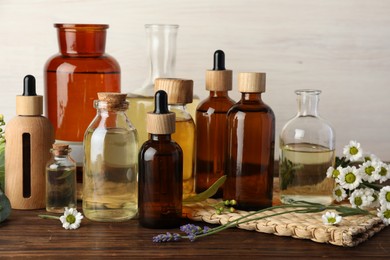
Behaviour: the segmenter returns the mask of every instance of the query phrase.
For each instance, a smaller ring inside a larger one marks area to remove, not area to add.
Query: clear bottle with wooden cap
[[[159,78],[155,80],[155,91],[164,90],[168,96],[168,109],[176,114],[176,124],[175,122],[176,131],[171,135],[173,140],[177,142],[182,149],[183,153],[183,199],[194,194],[194,163],[195,141],[195,124],[193,119],[187,109],[186,104],[192,103],[193,95],[193,81],[187,79],[165,78]]]
[[[183,152],[179,145],[171,139],[171,134],[175,132],[175,113],[168,111],[167,96],[166,91],[160,90],[155,93],[155,107],[154,111],[147,114],[147,132],[150,133],[150,139],[144,143],[140,150],[139,157],[139,221],[142,226],[149,228],[172,228],[180,226],[180,221],[182,213],[183,173]]]
[[[226,169],[227,179],[224,190],[224,199],[235,199],[237,202],[237,208],[244,210],[256,210],[268,207],[272,205],[274,150],[275,128],[275,117],[271,108],[262,101],[261,95],[265,90],[265,85],[266,73],[239,73],[238,78],[239,91],[243,94],[241,100],[229,110],[227,117],[227,132],[228,130],[227,141]]]
[[[52,157],[48,162],[46,166],[46,211],[58,213],[63,213],[65,207],[73,208],[77,208],[76,164],[69,154],[71,150],[67,144],[60,143],[62,144],[53,144],[53,148],[51,149]]]
[[[85,133],[84,144],[85,159],[83,181],[83,211],[86,217],[92,220],[108,222],[123,221],[132,218],[137,215],[138,161],[138,141],[137,132],[128,119],[125,113],[128,107],[128,103],[126,99],[127,94],[100,92],[98,94],[99,100],[95,100],[94,105],[97,110],[97,114]]]
[[[225,70],[225,56],[223,50],[217,50],[214,54],[214,69],[206,71],[206,90],[210,91],[209,96],[198,105],[196,113],[196,130],[197,134],[196,143],[196,170],[195,179],[196,193],[200,193],[206,190],[219,178],[224,175],[224,159],[226,147],[226,116],[228,111],[235,103],[228,95],[228,91],[232,90],[232,70]],[[214,197],[222,197],[222,188],[220,188]]]
[[[24,90],[23,95],[16,96],[16,112],[18,116],[9,121],[6,127],[5,136],[6,140],[5,155],[5,192],[11,203],[13,209],[38,209],[45,208],[45,167],[47,162],[50,158],[50,150],[51,146],[54,142],[54,137],[53,128],[50,122],[47,118],[42,116],[43,110],[43,97],[36,94],[36,85],[35,78],[31,75],[27,75],[24,79]]]

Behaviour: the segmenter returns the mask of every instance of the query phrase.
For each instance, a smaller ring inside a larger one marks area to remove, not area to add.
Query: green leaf
[[[183,204],[186,204],[200,202],[205,200],[213,196],[223,184],[226,180],[226,175],[225,175],[221,177],[205,191],[201,193],[185,199],[183,200]]]
[[[4,221],[10,215],[11,211],[11,207],[9,199],[8,199],[4,193],[0,190],[0,203],[1,207],[0,212],[0,222]]]

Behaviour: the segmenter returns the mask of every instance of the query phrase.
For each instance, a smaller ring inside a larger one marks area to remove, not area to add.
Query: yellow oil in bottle
[[[94,129],[88,129],[85,139],[85,166],[83,184],[83,211],[87,218],[97,221],[123,221],[134,217],[137,213],[137,200],[138,194],[137,171],[137,162],[138,154],[137,137],[134,129],[130,130],[118,128],[98,128]]]
[[[194,191],[194,155],[195,133],[195,126],[194,122],[192,118],[183,119],[181,118],[177,118],[176,123],[176,131],[172,135],[172,139],[179,144],[182,149],[183,153],[183,197],[185,198],[191,195],[193,195]]]

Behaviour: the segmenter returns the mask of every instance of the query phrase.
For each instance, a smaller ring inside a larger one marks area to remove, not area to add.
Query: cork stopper
[[[99,92],[97,93],[99,101],[103,101],[106,102],[107,109],[111,110],[126,109],[128,108],[128,103],[126,100],[127,94],[118,93],[114,92]]]
[[[155,111],[147,113],[147,132],[151,134],[171,134],[175,132],[175,122],[176,118],[174,113],[170,112],[168,109],[168,101],[167,94],[164,90],[160,90],[155,93]]]
[[[16,115],[33,116],[38,116],[43,114],[43,97],[36,94],[36,84],[35,77],[31,75],[24,76],[23,94],[16,96]]]
[[[225,55],[223,51],[222,50],[218,50],[214,52],[214,68],[211,70],[207,70],[206,73],[206,90],[213,91],[227,91],[232,90],[232,71],[230,70],[226,70],[225,67]]]
[[[54,155],[66,155],[72,150],[69,147],[69,145],[64,143],[56,143],[52,145],[52,151]]]
[[[265,92],[266,73],[257,73],[248,72],[244,73],[239,73],[238,76],[238,88],[240,92],[253,93],[260,93]]]
[[[163,90],[168,94],[168,104],[185,104],[192,103],[193,99],[193,80],[186,79],[172,78],[157,78],[155,80],[155,84],[154,91]]]

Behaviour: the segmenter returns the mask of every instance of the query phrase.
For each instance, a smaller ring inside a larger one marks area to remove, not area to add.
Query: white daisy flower
[[[386,226],[390,224],[390,208],[386,207],[382,205],[380,208],[379,210],[378,208],[377,216],[381,218],[383,222]]]
[[[334,178],[336,179],[340,174],[340,170],[343,168],[339,166],[339,167],[336,168],[336,169],[333,167],[329,167],[326,173],[328,179],[329,178]]]
[[[369,161],[374,162],[382,161],[374,154],[370,153],[365,153],[363,156],[365,162]]]
[[[340,202],[344,200],[347,196],[347,194],[345,190],[339,185],[335,185],[337,186],[333,189],[333,196],[336,201]]]
[[[389,179],[390,179],[390,166],[382,162],[378,162],[377,164],[379,169],[378,173],[379,177],[378,179],[381,184]]]
[[[324,224],[327,225],[335,225],[341,222],[342,218],[342,217],[337,214],[338,213],[327,211],[326,213],[322,215],[322,219]]]
[[[361,159],[362,159],[363,151],[361,147],[360,148],[360,143],[359,143],[355,141],[350,141],[349,144],[344,147],[343,152],[347,159],[351,161],[357,161]]]
[[[379,192],[375,190],[374,189],[372,195],[374,199],[371,204],[371,208],[379,208],[380,206],[379,196]]]
[[[380,168],[377,163],[371,161],[367,161],[360,165],[359,171],[362,178],[364,180],[370,183],[372,183],[379,179],[379,175],[378,175]]]
[[[79,228],[82,218],[83,220],[83,215],[74,208],[70,208],[66,207],[64,213],[65,214],[60,217],[60,221],[62,222],[63,226],[63,228],[68,229],[75,229]]]
[[[379,193],[379,201],[381,206],[384,206],[390,209],[390,186],[386,186],[382,188]]]
[[[362,189],[358,189],[354,190],[352,194],[351,194],[349,198],[350,204],[351,204],[353,208],[363,208],[364,202],[365,204],[364,198],[364,194]]]
[[[352,190],[358,187],[362,180],[358,170],[355,166],[350,167],[350,166],[345,167],[347,168],[342,168],[339,176],[336,180],[344,189]]]

